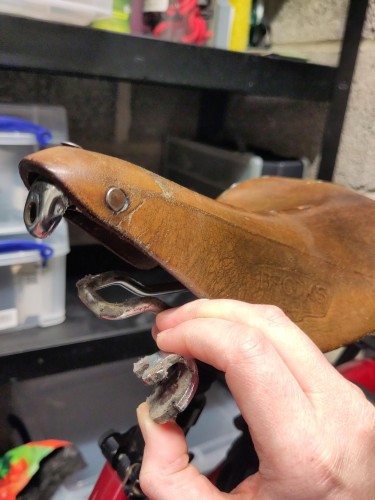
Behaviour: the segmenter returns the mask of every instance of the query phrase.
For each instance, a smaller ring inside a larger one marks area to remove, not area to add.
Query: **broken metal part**
[[[198,371],[197,366],[194,360],[185,358],[176,354],[159,351],[151,355],[144,357],[134,364],[134,373],[145,382],[145,384],[153,386],[154,390],[146,400],[149,406],[150,416],[154,421],[161,424],[167,422],[176,418],[179,413],[186,409],[193,397],[198,386]]]
[[[178,283],[147,286],[142,284],[129,276],[123,272],[113,272],[111,271],[96,275],[88,275],[77,282],[78,294],[82,302],[98,317],[111,320],[120,320],[146,312],[152,312],[157,313],[170,307],[166,303],[156,297],[158,295],[187,290]],[[111,303],[102,298],[97,292],[103,288],[118,285],[139,296],[136,298],[131,298],[119,303]]]
[[[68,199],[63,192],[53,185],[47,182],[36,180],[31,187],[26,202],[24,210],[24,223],[29,233],[33,236],[39,238],[46,238],[53,232],[63,216],[69,205]]]
[[[89,275],[77,282],[78,294],[83,303],[100,318],[115,320],[123,319],[146,312],[152,312],[157,313],[168,308],[167,304],[155,296],[162,294],[186,290],[179,284],[170,284],[146,286],[135,280],[123,272],[107,272],[93,276]],[[179,355],[166,353],[160,351],[139,361],[134,366],[134,373],[143,380],[146,384],[154,386],[154,390],[147,400],[150,407],[150,415],[157,423],[164,423],[173,419],[188,406],[196,391],[198,384],[198,370],[194,360],[186,359]],[[105,300],[96,292],[113,285],[119,285],[140,296],[127,299],[121,303],[112,303]]]

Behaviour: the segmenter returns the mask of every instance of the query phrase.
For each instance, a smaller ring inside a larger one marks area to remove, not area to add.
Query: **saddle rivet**
[[[119,213],[127,209],[129,205],[129,201],[127,195],[119,188],[115,187],[111,187],[106,194],[106,203],[108,207],[115,213]]]

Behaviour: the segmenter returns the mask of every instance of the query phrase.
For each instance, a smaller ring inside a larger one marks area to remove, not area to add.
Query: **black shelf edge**
[[[336,68],[307,63],[278,57],[268,57],[245,53],[239,53],[210,48],[187,45],[128,35],[124,35],[88,28],[33,20],[25,18],[5,15],[0,15],[0,68],[4,69],[21,70],[86,77],[92,77],[204,89],[220,90],[257,96],[269,96],[326,102],[331,100]]]
[[[149,331],[130,333],[85,341],[39,349],[2,356],[0,370],[0,384],[24,380],[97,365],[149,354],[157,350]]]

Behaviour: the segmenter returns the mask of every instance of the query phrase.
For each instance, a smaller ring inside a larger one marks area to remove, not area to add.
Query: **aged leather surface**
[[[276,304],[314,340],[324,352],[375,331],[375,202],[343,187],[329,183],[283,178],[263,178],[246,181],[225,192],[216,201],[202,196],[128,162],[80,149],[61,146],[44,150],[28,156],[20,164],[21,175],[27,187],[38,176],[53,183],[66,193],[77,210],[68,210],[66,216],[86,229],[122,257],[138,267],[147,269],[158,263],[199,297],[226,297],[250,302]],[[104,202],[109,187],[120,187],[129,199],[129,208],[120,214],[113,213]]]

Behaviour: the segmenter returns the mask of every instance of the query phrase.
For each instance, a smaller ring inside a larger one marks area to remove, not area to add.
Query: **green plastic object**
[[[52,453],[57,449],[62,447],[71,446],[70,442],[52,439],[37,442],[33,442],[11,449],[4,455],[0,457],[0,498],[6,500],[16,500],[16,496],[27,486],[33,476],[38,472],[42,460]]]
[[[101,19],[96,21],[91,24],[91,28],[92,27],[99,29],[106,30],[119,33],[130,33],[131,31],[130,25],[131,5],[131,0],[113,0],[112,15],[110,18]]]

